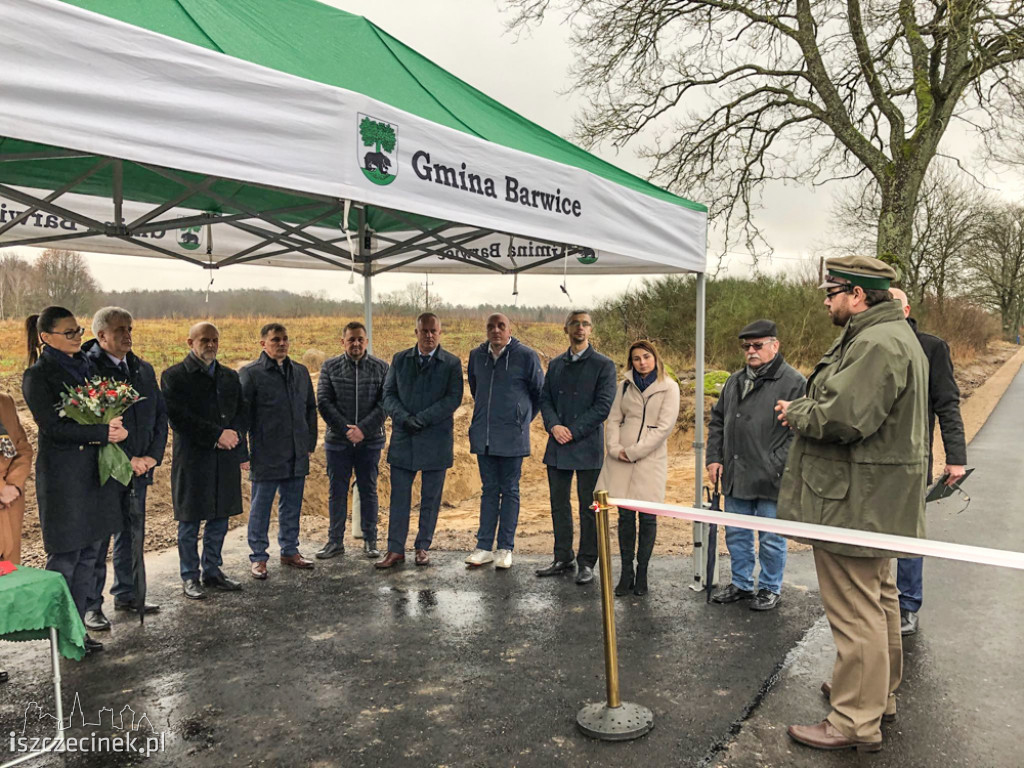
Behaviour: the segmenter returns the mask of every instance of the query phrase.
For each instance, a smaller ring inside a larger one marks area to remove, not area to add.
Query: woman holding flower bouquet
[[[118,483],[113,480],[100,484],[99,453],[102,446],[124,441],[128,434],[118,417],[109,423],[81,424],[68,417],[63,409],[64,395],[78,386],[90,385],[96,371],[80,351],[84,330],[70,311],[60,306],[51,306],[26,320],[26,329],[29,367],[23,375],[23,394],[38,428],[38,450],[36,464],[36,493],[48,569],[60,572],[65,578],[80,616],[84,616],[87,601],[95,580],[94,570],[99,542],[123,527]],[[102,650],[102,645],[86,635],[86,650]]]

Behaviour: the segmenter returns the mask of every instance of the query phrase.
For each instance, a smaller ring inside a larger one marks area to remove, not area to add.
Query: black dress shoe
[[[575,559],[567,561],[554,561],[548,566],[535,571],[536,576],[541,577],[545,577],[559,575],[571,572],[575,564]]]
[[[578,567],[577,574],[575,578],[575,583],[579,585],[587,584],[593,581],[594,577],[593,567],[580,564]]]
[[[242,584],[227,577],[222,573],[220,573],[213,577],[203,577],[202,582],[203,586],[210,587],[220,591],[242,591]]]
[[[631,570],[627,571],[624,570],[620,576],[619,581],[614,590],[614,595],[620,597],[631,593],[634,587],[634,574]]]
[[[9,673],[5,670],[0,670],[0,684],[5,683],[9,680]]]
[[[111,623],[103,613],[102,609],[86,610],[83,622],[88,630],[95,631],[109,631],[111,628]]]
[[[114,606],[115,610],[122,611],[128,611],[137,612],[137,606],[134,601],[129,602],[114,600]],[[160,606],[155,604],[145,603],[143,613],[147,615],[156,613],[160,611]]]
[[[198,580],[192,579],[188,579],[183,582],[183,592],[186,597],[190,599],[197,600],[206,599],[206,593],[202,588]]]
[[[760,589],[750,606],[750,610],[757,611],[767,611],[775,609],[781,600],[781,596],[766,589]]]
[[[99,652],[104,650],[104,643],[95,640],[88,634],[86,634],[84,640],[84,645],[86,653],[90,653]]]
[[[730,603],[745,599],[751,599],[755,596],[753,591],[739,589],[734,584],[730,584],[725,587],[718,590],[713,594],[711,598],[713,602],[723,604]]]
[[[919,621],[917,613],[918,612],[900,609],[901,621],[901,636],[907,636],[916,634],[919,628]]]
[[[364,539],[363,548],[364,556],[371,559],[379,557],[380,553],[377,547],[376,540]]]
[[[328,541],[323,548],[315,553],[315,557],[318,559],[329,559],[344,554],[345,550],[344,545],[340,543]]]

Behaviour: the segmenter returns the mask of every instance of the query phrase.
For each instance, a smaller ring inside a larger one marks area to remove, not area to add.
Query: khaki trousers
[[[888,704],[894,713],[894,699],[890,699],[900,682],[902,674],[902,646],[897,587],[892,573],[892,558],[868,558],[837,555],[815,546],[814,556],[820,592],[837,651],[832,680],[830,723],[846,737],[857,741],[876,742],[881,740],[881,718]]]

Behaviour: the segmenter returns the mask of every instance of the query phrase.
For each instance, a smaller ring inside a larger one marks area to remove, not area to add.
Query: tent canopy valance
[[[79,250],[172,257],[214,268],[239,263],[352,269],[368,276],[383,271],[641,273],[704,271],[706,210],[603,161],[516,114],[429,61],[364,18],[309,0],[69,0],[9,0],[5,13],[0,60],[8,75],[0,86],[0,245],[65,245]]]

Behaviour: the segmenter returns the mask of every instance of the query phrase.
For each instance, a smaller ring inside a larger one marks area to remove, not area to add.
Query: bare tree
[[[588,146],[606,142],[619,148],[635,138],[651,138],[642,153],[653,161],[652,179],[708,203],[710,215],[724,220],[727,244],[738,222],[750,247],[760,235],[750,220],[763,182],[781,179],[813,184],[866,173],[877,186],[880,201],[875,253],[894,264],[906,264],[913,239],[913,219],[925,174],[951,121],[957,117],[987,128],[1019,121],[1024,105],[1019,87],[1024,57],[1024,4],[1019,0],[808,0],[646,0],[628,3],[608,0],[505,0],[514,12],[510,27],[520,30],[543,19],[553,8],[565,10],[579,58],[574,70],[575,87],[588,96],[589,104],[577,121],[576,136]]]
[[[990,208],[986,213],[978,235],[970,249],[968,279],[975,298],[1001,314],[1003,333],[1009,337],[1016,335],[1024,317],[1024,206],[1004,206]]]
[[[33,284],[33,269],[31,264],[23,258],[12,252],[5,252],[0,257],[0,319],[5,319],[27,315],[27,304]]]
[[[36,299],[40,306],[56,304],[65,307],[77,314],[87,311],[90,303],[98,292],[98,287],[83,256],[78,252],[55,249],[47,249],[38,258],[35,264]]]
[[[986,213],[994,204],[990,196],[966,175],[947,163],[937,162],[930,169],[922,186],[917,209],[913,218],[913,238],[903,266],[903,286],[911,297],[918,301],[931,294],[942,307],[956,272],[967,251],[977,237]],[[881,212],[881,199],[877,185],[870,181],[837,198],[833,210],[833,224],[840,241],[833,249],[842,252],[862,252],[876,250],[877,225]]]

